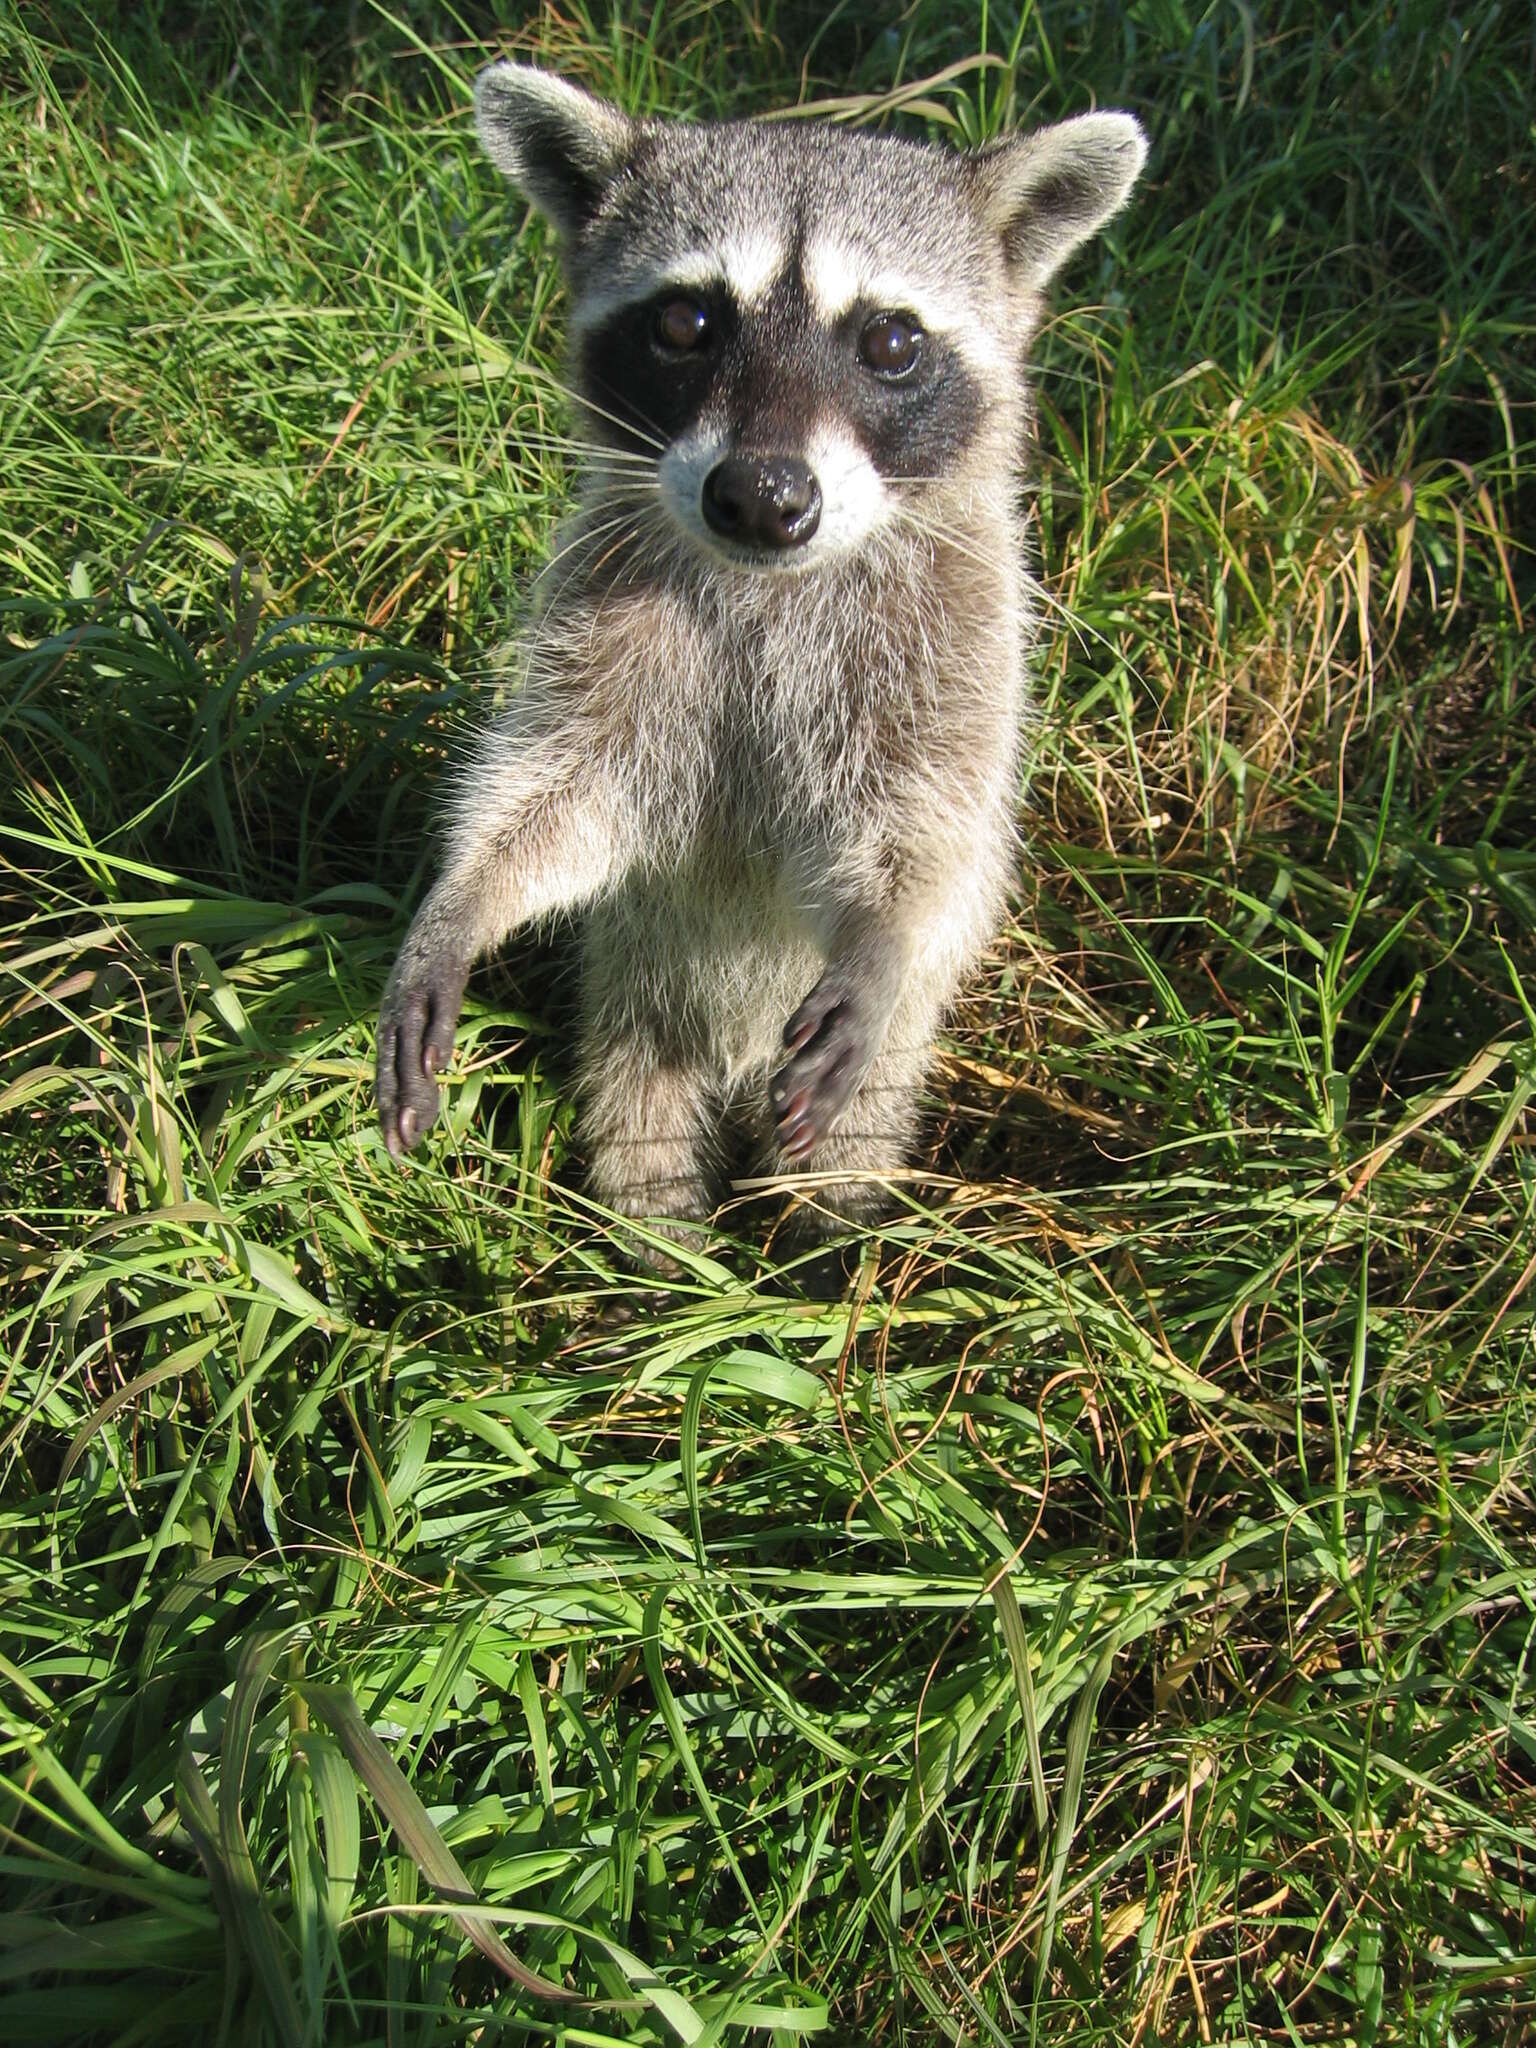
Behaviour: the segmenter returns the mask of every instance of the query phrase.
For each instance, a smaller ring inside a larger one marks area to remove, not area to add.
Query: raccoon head
[[[1007,484],[1016,452],[1024,387],[1022,355],[1051,273],[1124,202],[1146,156],[1145,136],[1129,114],[1095,113],[969,154],[821,125],[639,121],[553,75],[503,62],[481,73],[476,86],[477,125],[486,152],[560,232],[571,295],[574,378],[616,489],[654,500],[671,529],[711,556],[752,572],[812,568],[859,551],[887,527],[959,491]]]

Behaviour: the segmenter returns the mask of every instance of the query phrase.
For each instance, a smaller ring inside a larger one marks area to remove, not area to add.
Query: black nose
[[[819,486],[810,468],[797,458],[737,455],[725,458],[706,477],[702,492],[702,512],[707,525],[717,534],[745,545],[784,550],[804,545],[818,528],[822,504]]]

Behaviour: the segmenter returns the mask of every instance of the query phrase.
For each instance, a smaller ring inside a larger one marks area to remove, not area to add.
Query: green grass
[[[0,594],[0,2040],[18,2043],[602,2041],[1512,2043],[1536,2032],[1536,1372],[1536,647],[1536,249],[1529,10],[1053,4],[546,10],[158,4],[0,11]],[[1104,243],[1077,260],[1043,341],[1038,552],[1053,606],[1016,920],[951,1031],[917,1168],[845,1303],[818,1307],[777,1285],[772,1204],[743,1199],[658,1312],[605,1332],[598,1315],[632,1286],[573,1149],[565,941],[520,939],[474,978],[446,1125],[406,1171],[384,1158],[371,1118],[372,1018],[406,912],[430,868],[435,798],[566,491],[556,268],[472,143],[467,82],[486,53],[515,46],[642,107],[714,113],[912,89],[898,120],[963,140],[1093,103],[1133,106],[1155,139],[1147,184]],[[597,2004],[552,2003],[519,1969]]]

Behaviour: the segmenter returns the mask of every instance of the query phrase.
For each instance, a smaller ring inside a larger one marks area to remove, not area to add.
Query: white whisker
[[[643,426],[604,407],[590,394],[576,389],[542,368],[533,367],[533,376],[547,385],[579,410],[584,410],[606,420],[630,437],[645,443],[656,450],[658,455],[665,454],[668,443],[652,421]]]

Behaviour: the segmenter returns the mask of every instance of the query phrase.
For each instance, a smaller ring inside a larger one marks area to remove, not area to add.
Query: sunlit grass
[[[607,2041],[1516,2043],[1533,2025],[1533,1349],[1536,847],[1530,551],[1536,303],[1528,124],[1534,49],[1522,11],[1241,9],[680,7],[652,17],[261,6],[145,7],[105,36],[71,7],[0,18],[7,203],[0,218],[0,1572],[0,1862],[6,1885],[0,2039],[21,2042]],[[565,938],[520,939],[474,979],[444,1125],[403,1172],[380,1149],[369,1080],[376,999],[430,856],[440,777],[522,605],[567,487],[556,268],[473,146],[467,83],[484,54],[517,46],[643,108],[717,113],[894,94],[955,140],[1098,103],[1136,108],[1156,146],[1135,206],[1073,270],[1042,340],[1036,541],[1048,612],[1016,917],[946,1041],[922,1153],[843,1303],[804,1301],[782,1269],[772,1199],[745,1188],[658,1308],[612,1314],[635,1290],[573,1148]]]

